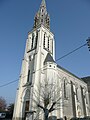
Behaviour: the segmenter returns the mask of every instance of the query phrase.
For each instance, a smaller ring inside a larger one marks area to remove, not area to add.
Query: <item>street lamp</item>
[[[87,37],[89,38],[85,41],[87,41],[87,45],[89,49],[90,52],[90,37]]]

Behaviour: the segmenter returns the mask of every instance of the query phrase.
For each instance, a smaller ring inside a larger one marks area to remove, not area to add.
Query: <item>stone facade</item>
[[[36,86],[39,86],[39,84],[44,78],[48,80],[52,83],[55,83],[60,89],[60,95],[61,99],[60,100],[60,109],[54,111],[49,115],[53,116],[57,116],[55,118],[57,117],[57,119],[64,118],[66,115],[67,119],[69,119],[73,117],[79,117],[90,116],[90,101],[88,95],[88,90],[87,83],[86,83],[81,79],[76,76],[60,66],[56,64],[55,59],[55,45],[54,36],[52,32],[50,30],[50,20],[49,15],[47,12],[46,7],[45,0],[42,0],[42,2],[39,10],[35,17],[34,26],[32,31],[28,33],[28,38],[26,42],[26,46],[25,51],[24,58],[22,62],[22,66],[21,71],[19,83],[18,85],[16,98],[14,112],[13,116],[13,120],[21,120],[25,119],[27,111],[31,113],[30,120],[33,119],[35,119],[35,115],[33,114],[32,113],[32,106],[34,103],[34,101],[32,99],[34,98],[34,94],[33,94],[36,88]],[[42,116],[38,118],[40,119],[43,119],[43,113]]]

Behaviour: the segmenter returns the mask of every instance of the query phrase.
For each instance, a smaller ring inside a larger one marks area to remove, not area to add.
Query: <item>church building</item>
[[[28,36],[26,42],[26,46],[23,60],[22,61],[22,66],[17,91],[15,105],[14,109],[13,120],[44,120],[43,114],[44,114],[42,110],[38,109],[38,105],[37,108],[32,107],[35,106],[37,98],[34,93],[38,94],[37,90],[38,91],[42,90],[43,89],[37,87],[40,86],[40,83],[44,84],[45,80],[46,81],[52,84],[52,88],[54,83],[57,88],[55,89],[59,89],[53,92],[54,99],[56,99],[60,96],[58,109],[53,110],[49,115],[50,118],[54,117],[54,118],[59,120],[61,119],[65,119],[69,120],[72,118],[83,118],[87,116],[90,116],[90,92],[86,81],[78,77],[72,73],[62,67],[56,63],[55,58],[55,45],[54,34],[51,32],[50,27],[50,17],[48,13],[46,8],[46,4],[45,0],[42,0],[40,7],[34,18],[34,23],[32,31],[28,32]],[[58,96],[54,95],[58,92],[59,92]],[[39,103],[41,98],[39,95]],[[44,105],[41,102],[42,106]]]

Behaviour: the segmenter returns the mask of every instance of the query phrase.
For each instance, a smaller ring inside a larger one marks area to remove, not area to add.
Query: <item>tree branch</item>
[[[56,102],[55,102],[54,101],[50,109],[49,108],[49,112],[51,112],[56,109],[52,107],[54,107],[55,106]]]
[[[41,108],[41,110],[42,108],[44,112],[45,108],[39,104],[36,105]]]

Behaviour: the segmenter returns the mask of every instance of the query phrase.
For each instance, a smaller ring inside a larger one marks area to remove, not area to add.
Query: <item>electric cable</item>
[[[75,52],[83,47],[87,45],[87,43],[84,44],[77,48],[68,53],[57,59],[55,60],[58,61],[62,59]],[[1,88],[14,83],[18,81],[19,79],[20,78],[17,79],[12,81],[2,85],[0,85],[0,89]],[[44,68],[44,67],[41,68],[35,71],[34,73],[35,73],[40,70]],[[23,79],[25,77],[29,76],[27,75],[25,75],[25,76],[20,79]],[[33,72],[31,73],[32,75],[33,73]]]
[[[1,87],[3,87],[16,82],[20,79],[16,79],[16,80],[9,82],[0,86]]]
[[[57,59],[55,60],[58,61],[61,59],[62,59],[75,52],[83,47],[87,45],[86,43],[77,48],[68,53]]]
[[[10,84],[12,84],[18,81],[20,78],[17,79],[12,81],[2,85],[0,85],[0,88],[4,87]],[[22,76],[22,79],[27,76],[26,74],[23,78]]]

